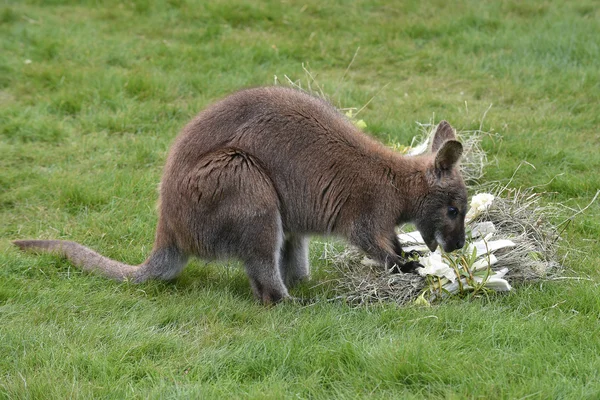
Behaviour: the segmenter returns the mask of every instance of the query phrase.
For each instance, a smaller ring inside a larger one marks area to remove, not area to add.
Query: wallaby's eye
[[[448,206],[448,215],[451,217],[456,217],[458,214],[458,209],[455,207],[450,206],[449,208]]]

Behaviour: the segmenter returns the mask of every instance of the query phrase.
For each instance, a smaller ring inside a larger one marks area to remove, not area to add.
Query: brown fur
[[[401,156],[364,134],[327,102],[299,91],[277,87],[268,87],[240,91],[208,107],[185,127],[173,145],[166,163],[160,191],[159,219],[153,252],[141,266],[130,266],[108,259],[77,243],[64,241],[14,241],[22,249],[49,251],[61,254],[83,269],[98,271],[111,278],[142,282],[150,278],[171,279],[177,276],[191,255],[207,258],[235,257],[243,261],[256,297],[266,304],[288,297],[287,287],[308,277],[308,236],[314,234],[338,235],[345,238],[379,261],[400,266],[403,271],[413,270],[418,264],[407,261],[393,229],[400,223],[414,222],[432,251],[439,243],[449,252],[464,245],[464,220],[467,198],[466,189],[457,166],[462,150],[450,125],[444,121],[438,126],[430,154],[413,157]]]

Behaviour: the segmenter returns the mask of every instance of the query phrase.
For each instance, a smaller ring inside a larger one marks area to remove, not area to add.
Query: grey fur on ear
[[[438,152],[444,143],[449,140],[455,140],[456,136],[452,127],[446,120],[442,120],[438,125],[432,141],[432,153]]]
[[[463,147],[461,143],[455,140],[447,140],[442,144],[435,157],[435,161],[434,163],[436,170],[441,171],[447,171],[452,169],[458,162],[463,152]]]

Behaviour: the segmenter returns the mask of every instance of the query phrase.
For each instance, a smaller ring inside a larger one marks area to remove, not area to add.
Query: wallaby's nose
[[[459,249],[463,247],[465,243],[465,239],[464,238],[459,240],[456,243],[456,248]]]

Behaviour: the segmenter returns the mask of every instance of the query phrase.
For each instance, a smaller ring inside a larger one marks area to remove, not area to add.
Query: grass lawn
[[[590,278],[519,285],[509,294],[467,301],[455,300],[430,308],[384,304],[356,309],[332,300],[328,285],[313,286],[328,279],[318,240],[311,245],[313,280],[299,290],[319,301],[306,307],[287,303],[266,309],[253,300],[248,281],[238,264],[209,264],[195,259],[175,283],[121,284],[80,272],[58,257],[21,254],[9,243],[14,238],[54,238],[75,240],[113,258],[137,265],[151,249],[156,221],[157,186],[168,148],[181,127],[207,104],[241,87],[272,84],[276,77],[304,78],[303,62],[338,106],[361,107],[375,97],[359,115],[368,123],[367,131],[387,143],[407,143],[419,131],[416,122],[446,119],[460,130],[477,129],[491,103],[482,127],[503,137],[483,142],[492,162],[484,180],[507,182],[523,159],[536,167],[525,165],[514,175],[512,186],[538,186],[537,191],[551,192],[547,199],[576,209],[589,203],[600,186],[600,11],[596,1],[358,1],[191,1],[115,1],[7,0],[0,10],[0,398],[445,398],[600,399],[600,201],[569,224],[563,235],[573,249],[564,252],[569,276]]]

